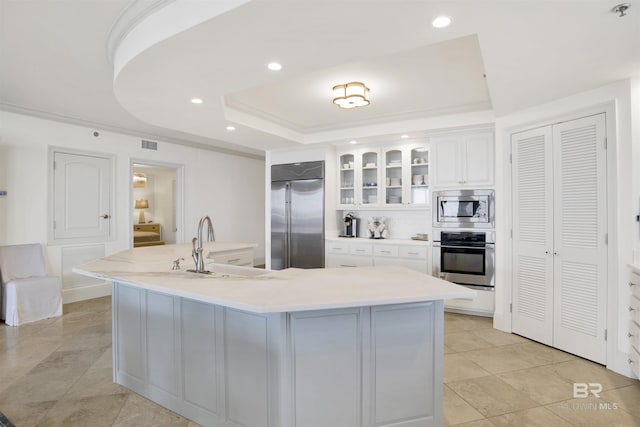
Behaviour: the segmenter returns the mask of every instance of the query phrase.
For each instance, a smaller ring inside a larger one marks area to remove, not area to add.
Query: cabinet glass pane
[[[403,204],[402,177],[402,151],[398,149],[396,150],[390,150],[385,153],[386,164],[385,167],[385,203],[390,204]]]
[[[379,161],[377,152],[365,152],[361,154],[362,176],[362,181],[361,198],[362,204],[378,204],[378,167]]]
[[[411,173],[411,204],[429,204],[429,150],[425,147],[415,147],[410,151]]]
[[[339,179],[340,180],[339,185],[340,190],[339,199],[339,203],[345,205],[355,203],[355,189],[354,191],[355,183],[355,154],[344,154],[340,156],[339,163],[340,172]]]

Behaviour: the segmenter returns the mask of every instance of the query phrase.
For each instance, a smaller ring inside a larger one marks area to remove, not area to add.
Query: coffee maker
[[[344,220],[344,232],[339,237],[350,237],[354,238],[357,237],[358,223],[359,219],[355,217],[353,213],[350,212],[345,215]]]

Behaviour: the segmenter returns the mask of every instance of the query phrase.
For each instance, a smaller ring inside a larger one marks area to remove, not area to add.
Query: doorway
[[[149,246],[180,243],[183,241],[183,213],[181,209],[183,197],[182,183],[183,177],[183,166],[171,164],[132,160],[130,169],[131,195],[131,224],[132,236],[130,240],[130,247]]]

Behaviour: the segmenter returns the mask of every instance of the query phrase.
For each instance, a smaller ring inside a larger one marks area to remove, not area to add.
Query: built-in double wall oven
[[[494,285],[495,254],[494,209],[494,194],[492,190],[457,190],[434,192],[433,229],[433,275],[440,278],[476,289],[493,291]]]

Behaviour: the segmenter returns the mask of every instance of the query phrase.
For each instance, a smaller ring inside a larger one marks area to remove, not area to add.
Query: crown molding
[[[264,153],[251,149],[247,152],[230,148],[213,145],[214,144],[234,145],[227,142],[211,139],[211,145],[187,139],[179,139],[146,132],[134,129],[120,127],[104,123],[34,109],[4,102],[0,102],[0,111],[10,112],[68,124],[112,132],[143,139],[155,140],[167,143],[226,154],[258,160],[265,160]]]

